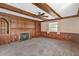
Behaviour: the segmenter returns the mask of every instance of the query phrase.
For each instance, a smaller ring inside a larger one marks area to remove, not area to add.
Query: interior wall
[[[63,19],[55,21],[49,21],[49,23],[52,22],[58,22],[58,30],[59,32],[72,33],[79,33],[79,25],[78,27],[79,23],[79,17],[74,17],[76,18]],[[43,31],[47,32],[48,30],[48,22],[42,22],[41,25],[41,31]]]
[[[79,33],[79,17],[75,17],[75,18],[63,19],[59,21],[59,30],[60,32],[71,33]]]
[[[0,34],[0,44],[2,44],[16,41],[21,40],[19,39],[20,37],[20,33],[24,32],[28,32],[30,34],[30,38],[36,37],[40,36],[40,22],[32,20],[31,20],[24,18],[12,15],[4,13],[0,13],[0,17],[2,17],[6,19],[7,19],[7,20],[9,23],[9,29],[10,31],[9,32],[11,33],[7,34]],[[2,38],[3,36],[3,40]],[[5,38],[4,39],[4,37],[5,37]]]
[[[62,19],[62,20],[57,20],[58,23],[58,32],[48,32],[47,28],[49,27],[45,25],[48,25],[48,23],[47,22],[42,22],[41,27],[42,27],[41,30],[43,29],[43,31],[41,31],[41,35],[47,37],[54,39],[70,40],[70,41],[79,42],[79,26],[78,26],[79,25],[79,17],[75,17],[76,18]],[[55,21],[50,21],[50,22],[55,22]],[[46,31],[44,31],[45,29]],[[43,24],[43,26],[42,25]],[[45,26],[46,26],[46,27]],[[45,27],[45,28],[44,28]]]
[[[41,22],[41,31],[43,32],[47,32],[48,30],[48,22]]]

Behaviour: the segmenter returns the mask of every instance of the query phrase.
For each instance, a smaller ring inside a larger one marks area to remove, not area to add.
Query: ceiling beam
[[[51,21],[58,20],[65,19],[72,18],[79,17],[79,15],[74,15],[70,16],[60,18],[52,19],[51,19],[43,21],[41,22]]]
[[[20,9],[13,6],[7,5],[9,4],[1,3],[0,4],[0,8],[8,10],[19,13],[25,15],[35,18],[36,18],[43,20],[47,20],[44,18],[34,14]]]
[[[9,15],[22,18],[28,20],[34,21],[38,21],[38,20],[31,19],[19,16],[13,15],[8,13],[0,12],[0,16],[1,18],[3,14],[3,17],[5,15]],[[40,22],[41,21],[39,21],[39,22]]]
[[[52,16],[56,17],[57,18],[61,18],[61,17],[58,13],[45,3],[31,3],[34,5],[38,7],[46,12]]]

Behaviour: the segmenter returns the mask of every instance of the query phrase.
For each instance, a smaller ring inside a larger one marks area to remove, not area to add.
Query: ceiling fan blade
[[[38,15],[42,17],[47,17],[49,16],[45,16],[45,13],[39,12],[38,11]]]
[[[42,14],[40,13],[42,12],[38,12],[38,15]]]
[[[44,13],[39,14],[42,16],[46,14]]]
[[[49,17],[47,16],[42,16],[45,17]]]
[[[38,11],[38,15],[41,16],[45,15],[45,13],[39,12]]]

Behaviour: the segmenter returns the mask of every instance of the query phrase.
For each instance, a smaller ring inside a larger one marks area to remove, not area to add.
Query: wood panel
[[[37,34],[34,34],[38,37],[41,36],[41,22],[35,22],[35,31],[36,29],[35,33]]]
[[[51,32],[49,33],[45,32],[41,32],[41,36],[46,37],[53,39],[64,40],[69,41],[78,42],[79,44],[79,33],[66,33],[62,32],[59,34],[56,33],[58,32]]]
[[[8,32],[10,33],[5,35],[6,34],[1,35],[3,34],[0,34],[0,44],[5,44],[17,41],[21,40],[19,38],[21,32],[29,32],[31,36],[30,35],[31,38],[34,37],[40,36],[40,22],[27,19],[19,17],[13,15],[2,13],[0,13],[0,16],[4,17],[5,18],[6,18],[9,23],[9,27],[10,25],[9,29],[10,31]]]
[[[6,44],[10,43],[10,36],[6,34],[0,34],[0,44]]]
[[[72,18],[79,17],[79,15],[74,15],[70,16],[64,17],[53,19],[52,19],[41,21],[44,22],[49,21],[58,20],[67,19]]]
[[[41,32],[41,36],[46,37],[47,37],[47,32]]]

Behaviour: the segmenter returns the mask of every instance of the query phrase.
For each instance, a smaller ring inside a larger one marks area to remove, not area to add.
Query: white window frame
[[[49,32],[58,32],[58,22],[49,22],[48,25],[49,28],[48,29]],[[52,25],[53,25],[53,26],[52,27]]]

